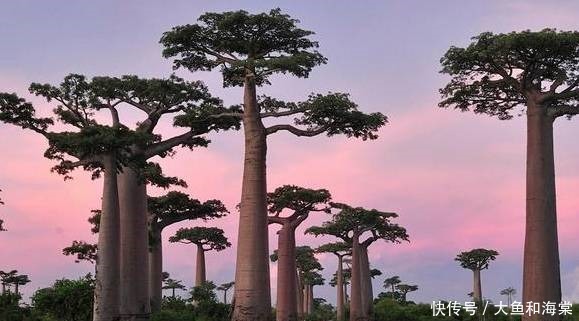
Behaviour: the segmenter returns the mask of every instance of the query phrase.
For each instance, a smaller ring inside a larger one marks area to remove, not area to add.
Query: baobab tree
[[[167,277],[163,282],[164,282],[163,289],[168,289],[172,290],[172,297],[174,298],[176,297],[175,292],[176,289],[181,290],[185,290],[186,288],[183,284],[182,286],[182,281],[178,280],[175,280],[171,278]]]
[[[171,155],[176,147],[181,146],[190,148],[207,146],[208,142],[202,135],[214,130],[224,130],[238,127],[239,120],[222,114],[229,110],[221,106],[220,100],[211,96],[201,82],[187,82],[173,75],[167,79],[140,79],[136,76],[110,77],[94,77],[90,82],[82,75],[71,74],[58,86],[47,84],[32,84],[29,92],[59,104],[54,112],[60,122],[76,130],[72,131],[53,132],[48,130],[54,123],[54,119],[36,117],[34,106],[13,94],[0,94],[0,120],[31,130],[46,137],[49,143],[45,156],[60,162],[52,170],[65,175],[78,166],[93,172],[95,178],[104,173],[103,208],[99,237],[99,275],[96,282],[95,321],[110,321],[120,315],[122,319],[129,319],[136,314],[148,319],[150,307],[148,291],[148,241],[146,192],[144,175],[147,165],[146,160],[152,157]],[[164,140],[154,132],[156,126],[164,115],[174,116],[174,125],[186,128],[184,133]],[[138,123],[134,131],[120,122],[118,109],[129,107],[146,113],[147,117]],[[111,125],[104,125],[97,122],[95,114],[102,110],[110,111]]]
[[[268,210],[270,214],[268,221],[269,224],[278,224],[282,227],[278,232],[278,260],[276,320],[281,321],[293,320],[297,319],[297,315],[298,309],[297,305],[296,254],[296,248],[295,231],[308,217],[311,212],[322,212],[327,210],[325,205],[330,201],[331,197],[330,193],[324,189],[315,190],[291,185],[285,185],[278,188],[273,192],[268,194]]]
[[[396,224],[391,223],[391,219],[399,216],[395,213],[378,211],[374,209],[370,210],[359,207],[355,208],[341,203],[331,203],[332,208],[338,210],[331,220],[323,223],[322,226],[307,228],[306,233],[316,235],[331,235],[339,238],[348,244],[352,244],[352,269],[350,315],[350,320],[367,320],[371,312],[372,302],[371,271],[367,257],[367,248],[377,240],[383,240],[394,243],[399,243],[403,240],[408,241],[408,234],[404,228]],[[367,238],[360,241],[367,234]]]
[[[413,292],[418,290],[418,286],[416,285],[410,285],[402,283],[400,284],[398,284],[395,286],[397,291],[398,290],[401,294],[401,299],[403,303],[406,303],[407,301],[407,295],[409,292]]]
[[[313,313],[314,305],[314,286],[320,286],[325,284],[325,280],[320,273],[314,270],[315,271],[307,271],[302,274],[303,292],[303,306],[304,316],[307,316]]]
[[[205,221],[212,219],[223,217],[229,213],[221,201],[217,200],[209,200],[202,203],[199,200],[190,198],[190,196],[184,193],[175,191],[171,191],[165,195],[157,197],[148,197],[150,239],[149,240],[150,251],[149,268],[149,286],[151,297],[151,305],[152,311],[157,311],[160,309],[162,297],[162,273],[163,269],[162,242],[162,231],[167,227],[173,224],[187,220],[201,219]]]
[[[17,295],[21,294],[19,292],[19,286],[23,286],[31,282],[31,281],[28,276],[29,275],[17,275],[13,277],[12,282],[15,288],[15,294]]]
[[[571,118],[579,113],[578,101],[579,97],[579,32],[556,31],[550,28],[537,32],[526,31],[503,34],[483,33],[473,38],[472,43],[467,48],[451,47],[441,60],[443,73],[452,76],[451,81],[440,91],[444,99],[440,104],[441,107],[454,107],[462,111],[471,111],[497,117],[503,120],[512,118],[521,108],[525,110],[527,124],[526,197],[526,222],[523,277],[523,302],[561,302],[560,268],[557,231],[556,198],[553,139],[553,127],[555,120],[564,117]],[[523,315],[523,320],[559,320],[558,316]]]
[[[498,251],[480,248],[459,253],[455,259],[457,261],[460,263],[461,267],[473,271],[474,278],[473,297],[474,301],[478,304],[482,302],[481,271],[485,269],[488,269],[490,261],[494,261],[499,254]]]
[[[14,278],[18,275],[18,271],[16,270],[12,270],[7,272],[5,271],[0,271],[0,281],[2,285],[2,294],[6,293],[7,290],[13,282]]]
[[[394,293],[396,290],[395,286],[401,283],[400,277],[398,276],[393,276],[385,279],[383,284],[385,289],[390,290]]]
[[[180,228],[174,235],[169,238],[169,241],[173,243],[177,242],[187,244],[192,244],[197,246],[196,273],[195,287],[202,286],[207,281],[206,278],[205,252],[213,250],[216,251],[221,251],[232,245],[224,234],[222,229],[211,227],[195,227],[191,228]]]
[[[507,304],[510,308],[514,295],[516,294],[516,290],[512,287],[509,287],[500,291],[500,294],[506,296],[507,298]]]
[[[235,299],[233,321],[265,320],[270,319],[270,302],[267,227],[267,206],[266,165],[267,137],[278,132],[286,132],[297,136],[308,137],[324,134],[331,136],[341,134],[351,137],[366,139],[377,139],[376,131],[386,123],[386,117],[379,113],[365,114],[359,111],[356,104],[351,101],[346,93],[332,93],[325,95],[313,94],[305,101],[297,103],[288,103],[264,96],[258,101],[257,87],[270,83],[270,75],[279,74],[307,77],[315,66],[325,63],[326,59],[316,50],[318,43],[308,38],[314,33],[297,27],[298,21],[276,8],[267,13],[251,14],[243,10],[223,13],[207,13],[199,17],[199,23],[175,27],[163,35],[161,42],[165,47],[163,55],[174,60],[174,68],[185,68],[191,71],[220,69],[223,77],[224,86],[244,86],[242,110],[237,114],[242,118],[245,140],[244,168],[240,208],[238,249],[237,253]],[[293,115],[294,124],[278,122],[268,127],[263,122],[267,119],[279,119]]]
[[[216,289],[223,292],[223,303],[226,304],[227,304],[227,293],[235,284],[235,282],[227,282],[229,283],[224,283],[217,287]]]
[[[84,241],[80,241],[74,240],[70,246],[63,248],[62,252],[64,255],[69,256],[74,255],[76,264],[82,261],[86,261],[92,264],[96,264],[97,260],[97,244],[92,244]]]
[[[5,231],[6,231],[6,230],[3,225],[4,223],[4,222],[1,218],[0,221],[0,232]],[[0,205],[4,205],[5,204],[2,200],[1,198],[0,200]],[[0,191],[2,191],[1,189]]]
[[[338,259],[338,264],[335,276],[336,276],[336,280],[335,285],[337,289],[337,301],[336,305],[337,321],[343,321],[345,317],[345,299],[344,284],[343,261],[343,257],[351,255],[351,247],[347,243],[341,242],[336,242],[334,243],[328,243],[320,246],[316,249],[316,253],[330,253],[335,255]]]

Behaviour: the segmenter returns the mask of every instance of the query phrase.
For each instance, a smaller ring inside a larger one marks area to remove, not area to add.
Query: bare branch
[[[268,135],[272,134],[281,130],[287,131],[297,136],[312,137],[320,134],[326,131],[329,126],[324,126],[314,129],[309,130],[305,130],[299,129],[291,125],[287,124],[280,125],[276,125],[266,128],[266,134]]]

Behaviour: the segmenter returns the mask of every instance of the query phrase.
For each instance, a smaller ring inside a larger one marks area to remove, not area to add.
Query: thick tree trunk
[[[359,241],[359,235],[355,232],[352,239],[352,263],[351,284],[350,307],[350,321],[358,321],[367,320],[366,316],[363,310],[362,301],[361,273],[360,260],[361,251]]]
[[[203,285],[206,281],[206,275],[205,254],[205,250],[204,250],[202,245],[197,245],[196,267],[196,279],[195,286],[198,287]]]
[[[266,178],[266,158],[267,146],[265,129],[260,118],[257,102],[255,80],[247,77],[244,88],[244,110],[243,121],[245,141],[245,147],[244,166],[240,212],[236,271],[235,302],[233,321],[259,321],[271,319],[271,302],[269,274],[269,259],[266,197],[267,193]]]
[[[276,321],[293,321],[297,320],[297,295],[296,264],[295,241],[294,229],[288,224],[284,224],[278,233],[278,268],[277,291]]]
[[[113,157],[106,157],[104,163],[105,168],[103,182],[102,208],[98,240],[98,259],[96,263],[98,272],[96,276],[95,295],[93,318],[94,321],[110,321],[117,320],[119,315],[120,295],[119,280],[120,282],[120,229],[119,208],[118,187],[117,183],[116,162]]]
[[[227,304],[227,290],[224,290],[224,296],[223,301],[224,299],[224,304]]]
[[[162,274],[163,270],[162,255],[162,244],[161,231],[157,229],[151,229],[152,242],[150,246],[149,259],[149,289],[151,297],[151,312],[157,312],[160,310],[162,299],[162,286],[163,278]]]
[[[368,247],[361,245],[360,248],[360,258],[361,278],[362,276],[361,283],[362,302],[363,310],[366,316],[370,316],[372,312],[373,304],[373,296],[372,281],[368,256]]]
[[[304,316],[308,316],[309,314],[309,292],[308,288],[309,286],[308,284],[304,284],[303,289],[303,306]]]
[[[344,291],[343,268],[343,258],[340,254],[338,257],[337,280],[336,289],[337,287],[337,309],[336,307],[337,315],[337,321],[344,321],[345,313],[345,295]]]
[[[473,292],[473,299],[476,303],[477,305],[481,304],[482,300],[482,292],[480,270],[473,270],[474,279]]]
[[[540,303],[545,302],[561,302],[561,288],[556,209],[556,197],[553,140],[553,120],[547,113],[546,107],[536,105],[532,100],[527,107],[527,159],[526,204],[526,228],[524,254],[523,285],[523,304],[530,302]],[[546,320],[550,321],[559,320],[559,316],[524,315],[522,321],[531,321]]]
[[[150,305],[148,267],[148,217],[146,187],[145,183],[137,172],[126,166],[118,177],[119,185],[119,198],[121,226],[121,320],[131,321],[136,320],[148,320],[150,315]]]

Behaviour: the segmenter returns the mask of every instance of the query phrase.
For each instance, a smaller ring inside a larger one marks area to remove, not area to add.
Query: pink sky
[[[317,31],[322,50],[329,58],[329,64],[314,71],[310,80],[278,79],[265,92],[285,99],[300,100],[311,92],[348,91],[364,111],[384,111],[390,118],[391,123],[381,131],[379,141],[363,142],[337,137],[298,138],[283,134],[272,137],[269,142],[268,183],[271,190],[284,183],[331,190],[335,200],[361,206],[399,212],[399,222],[408,229],[412,243],[402,245],[376,244],[371,249],[371,263],[388,275],[400,275],[403,280],[421,286],[414,298],[425,302],[441,298],[465,300],[471,284],[471,275],[452,260],[459,251],[475,247],[493,247],[502,254],[484,275],[486,296],[499,301],[498,290],[512,285],[520,290],[521,266],[524,223],[524,181],[525,143],[524,118],[505,121],[437,108],[438,90],[446,79],[438,73],[438,60],[448,46],[466,44],[469,37],[484,31],[506,31],[547,27],[578,29],[579,7],[568,0],[552,5],[532,1],[490,2],[485,7],[477,2],[463,12],[450,2],[432,9],[413,3],[413,13],[404,5],[387,5],[364,8],[321,2],[309,8],[305,1],[283,8],[303,21],[304,25]],[[7,204],[0,208],[0,214],[10,231],[0,234],[0,270],[15,269],[30,275],[33,282],[24,288],[27,295],[61,277],[77,277],[93,270],[88,264],[75,264],[72,258],[62,256],[61,249],[76,239],[95,240],[86,221],[90,211],[99,207],[100,181],[92,181],[86,173],[76,172],[74,180],[66,182],[48,170],[53,165],[42,156],[46,143],[32,133],[0,124],[0,196]],[[82,44],[62,53],[53,48],[60,40],[40,45],[13,40],[16,49],[0,62],[0,91],[15,91],[30,99],[25,91],[30,81],[57,82],[69,72],[82,72],[90,75],[135,73],[145,76],[164,76],[171,72],[170,65],[161,58],[157,41],[161,33],[173,25],[190,22],[202,12],[237,9],[231,6],[217,5],[205,8],[180,2],[161,18],[153,6],[141,8],[132,2],[116,9],[120,11],[134,9],[136,16],[122,21],[123,28],[99,38],[98,27],[114,17],[99,16],[93,24],[79,25],[79,35],[71,34],[65,21],[54,22],[59,13],[43,13],[39,7],[30,14],[50,22],[47,30],[63,38],[84,39]],[[179,152],[174,158],[161,161],[167,173],[184,178],[189,184],[188,193],[201,200],[216,198],[223,200],[232,212],[229,217],[207,224],[222,227],[235,245],[226,251],[208,254],[208,278],[220,283],[233,280],[237,218],[235,207],[239,199],[242,167],[242,133],[231,133],[212,136],[213,144],[207,149]],[[579,206],[579,157],[577,121],[558,120],[556,128],[556,162],[563,289],[565,297],[579,300],[579,260],[576,253]],[[194,247],[166,242],[165,269],[189,286],[194,278]],[[215,94],[232,104],[240,101],[240,89],[222,89],[217,74],[178,73],[191,79],[203,79]],[[326,278],[330,278],[336,263],[332,256],[320,256]],[[416,26],[399,16],[410,13],[416,19],[429,15],[431,10],[438,14]],[[17,32],[0,23],[0,34],[10,41],[18,36]],[[26,61],[26,44],[47,53]],[[62,10],[73,10],[79,20],[90,17],[88,10],[66,7],[62,1]],[[332,287],[326,286],[315,291],[333,301],[335,295]],[[316,245],[328,240],[301,236],[298,243]],[[323,222],[326,217],[321,213],[306,221],[303,227]],[[22,7],[15,5],[0,15],[23,15]],[[187,222],[165,230],[165,240],[179,227],[203,223]],[[110,44],[113,53],[93,54],[104,44]],[[275,229],[270,231],[270,249],[276,249]],[[269,6],[252,3],[246,9],[267,10]],[[49,110],[49,106],[34,98],[39,109]],[[167,120],[163,127],[164,133],[174,133]],[[272,264],[272,287],[275,292],[275,264]],[[94,38],[94,44],[81,37],[83,32]],[[141,29],[149,33],[129,38]],[[338,22],[347,17],[352,18],[347,25]],[[164,191],[152,190],[150,194],[159,195]],[[132,40],[130,47],[122,40]],[[375,282],[377,288],[383,276]]]

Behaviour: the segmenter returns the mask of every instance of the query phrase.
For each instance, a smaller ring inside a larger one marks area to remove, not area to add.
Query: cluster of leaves
[[[50,319],[66,321],[88,321],[92,320],[92,312],[95,281],[90,274],[77,280],[70,280],[66,279],[58,280],[50,287],[37,290],[32,297],[32,303],[36,312],[41,315],[46,316]]]
[[[225,235],[223,230],[215,227],[195,227],[193,228],[180,228],[174,235],[169,238],[169,242],[177,242],[202,246],[204,250],[211,250],[220,251],[232,246]]]
[[[307,77],[314,66],[327,62],[325,58],[316,51],[318,43],[307,38],[314,32],[301,29],[296,26],[298,20],[292,19],[289,15],[282,13],[280,9],[273,9],[269,13],[251,14],[242,10],[232,12],[214,13],[207,13],[199,17],[198,24],[178,26],[163,35],[161,42],[165,48],[162,54],[166,57],[174,57],[174,68],[184,67],[192,71],[209,70],[220,67],[224,78],[224,86],[237,86],[242,84],[244,77],[248,74],[253,74],[258,85],[269,83],[268,78],[271,74],[277,73],[290,74],[300,77]]]
[[[499,254],[498,251],[480,248],[459,253],[455,259],[455,261],[458,261],[463,268],[468,269],[475,271],[483,270],[488,268],[490,261],[494,261]]]

